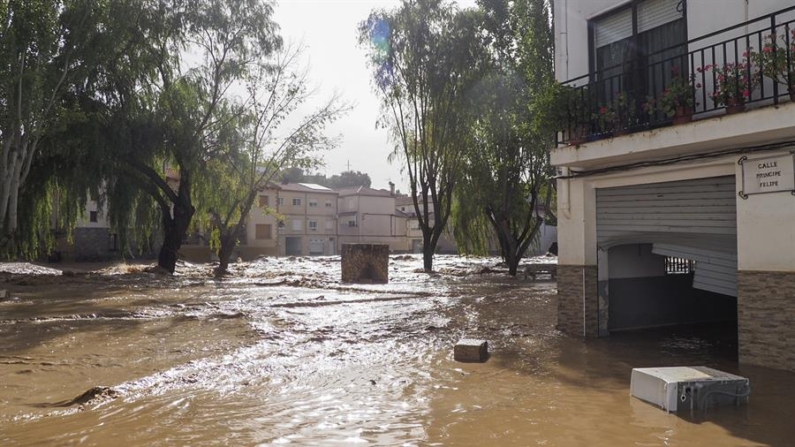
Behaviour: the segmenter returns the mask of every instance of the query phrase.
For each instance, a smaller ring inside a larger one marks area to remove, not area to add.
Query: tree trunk
[[[516,277],[517,273],[518,266],[522,256],[517,256],[513,253],[508,254],[507,264],[509,268],[509,275]]]
[[[431,273],[433,270],[433,258],[435,247],[431,247],[430,244],[423,244],[423,255],[424,271],[427,273]]]
[[[221,244],[218,254],[219,260],[219,265],[215,272],[216,276],[224,275],[228,273],[229,260],[232,254],[234,246],[234,243],[227,243],[225,239]]]
[[[169,210],[161,210],[164,214],[163,222],[164,224],[164,241],[158,257],[158,266],[173,274],[175,270],[178,253],[184,238],[195,210],[192,206],[179,203],[173,205],[173,210],[174,218],[170,216]]]
[[[215,272],[217,276],[223,275],[228,273],[228,267],[230,258],[236,245],[237,237],[237,231],[233,231],[221,236],[221,244],[217,254],[219,258],[219,265]]]
[[[435,250],[436,244],[436,240],[434,237],[432,229],[428,228],[422,228],[423,238],[423,265],[425,273],[431,273],[433,270],[433,258]]]
[[[178,251],[181,245],[177,234],[176,227],[174,220],[169,218],[164,219],[165,226],[164,231],[164,240],[158,258],[158,266],[172,274],[174,273],[176,264]]]
[[[508,267],[510,276],[516,276],[518,267],[524,252],[521,248],[521,242],[517,241],[511,230],[510,221],[505,217],[500,217],[492,215],[487,210],[487,215],[497,236],[500,246],[501,253],[503,260]]]

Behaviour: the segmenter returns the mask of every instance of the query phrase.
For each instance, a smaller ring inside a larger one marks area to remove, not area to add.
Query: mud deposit
[[[786,446],[795,443],[795,373],[737,366],[731,341],[690,330],[653,331],[588,341],[567,337],[554,330],[556,315],[555,282],[506,279],[494,260],[438,256],[435,274],[416,273],[419,257],[392,257],[389,285],[342,286],[338,258],[270,259],[234,266],[234,274],[219,281],[208,275],[212,266],[180,265],[174,278],[147,272],[143,269],[119,266],[88,273],[39,270],[6,265],[0,286],[9,292],[0,302],[0,446],[328,445],[439,446]],[[750,377],[753,389],[749,406],[715,408],[705,413],[668,414],[628,396],[631,367],[703,364]],[[492,356],[486,364],[463,364],[452,361],[453,343],[464,337],[489,339]]]

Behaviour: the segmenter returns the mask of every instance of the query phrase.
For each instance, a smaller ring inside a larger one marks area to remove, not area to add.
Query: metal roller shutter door
[[[736,297],[736,276],[737,264],[736,241],[736,207],[735,176],[728,176],[675,182],[671,182],[602,189],[596,190],[597,204],[597,238],[599,246],[605,249],[613,246],[634,243],[653,243],[653,253],[665,256],[673,256],[696,260],[696,268],[693,287]]]

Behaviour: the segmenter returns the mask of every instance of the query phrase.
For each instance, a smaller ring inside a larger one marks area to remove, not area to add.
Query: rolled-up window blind
[[[638,16],[638,32],[641,33],[677,20],[683,18],[683,12],[677,11],[677,6],[681,0],[647,0],[638,4],[637,10]]]
[[[595,24],[595,43],[596,49],[627,38],[632,36],[633,27],[632,26],[632,8],[627,8],[617,13],[596,21]]]

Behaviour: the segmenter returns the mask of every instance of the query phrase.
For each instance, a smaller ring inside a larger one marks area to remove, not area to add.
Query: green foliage
[[[542,0],[483,0],[479,2],[483,19],[479,25],[484,66],[488,67],[477,87],[470,92],[471,109],[478,110],[469,125],[469,144],[463,169],[464,176],[457,193],[454,217],[455,236],[459,246],[468,252],[482,254],[496,244],[514,275],[519,261],[534,240],[544,215],[549,213],[551,167],[548,162],[548,150],[552,145],[557,111],[537,113],[561,94],[568,94],[571,90],[555,86],[552,71],[552,37],[547,4]]]
[[[68,227],[75,222],[78,207],[84,203],[89,190],[96,191],[99,180],[73,170],[64,170],[61,165],[84,160],[85,151],[80,151],[73,157],[64,153],[65,141],[55,145],[56,138],[63,136],[68,126],[84,119],[74,96],[78,86],[83,84],[89,73],[90,61],[97,57],[90,43],[101,34],[100,24],[107,5],[86,0],[10,0],[0,5],[0,148],[4,155],[0,160],[0,250],[5,257],[22,256],[28,258],[37,257],[53,245],[50,219],[57,217],[58,223]]]
[[[791,92],[795,92],[795,29],[789,29],[789,37],[786,33],[787,27],[778,34],[772,34],[765,36],[764,43],[759,52],[750,52],[750,57],[753,64],[760,68],[758,76],[767,77],[777,83],[783,84]]]
[[[311,183],[318,184],[333,189],[337,189],[363,186],[370,187],[372,183],[369,174],[356,171],[347,171],[327,177],[322,174],[305,174],[301,168],[292,167],[282,171],[280,176],[282,181],[290,183]]]
[[[115,36],[101,43],[114,54],[113,63],[99,66],[92,89],[103,92],[102,98],[94,98],[101,104],[108,163],[114,166],[108,180],[115,185],[122,181],[130,182],[149,196],[149,203],[158,206],[164,238],[158,261],[161,267],[173,272],[178,250],[195,214],[194,195],[202,172],[213,173],[212,164],[225,158],[236,146],[237,126],[246,110],[243,101],[230,94],[232,87],[244,87],[282,44],[272,19],[272,5],[255,0],[140,1],[118,0],[117,6],[125,12],[126,23],[120,23],[114,29]],[[141,211],[138,207],[111,207],[113,221],[124,227],[119,230],[126,232],[131,213]],[[141,218],[152,215],[140,212]]]
[[[364,186],[365,187],[370,187],[372,183],[369,174],[356,171],[345,171],[341,173],[333,175],[326,180],[322,185],[326,186],[332,189],[337,189]]]
[[[253,73],[248,85],[250,96],[246,102],[254,106],[237,113],[234,108],[224,110],[227,131],[219,133],[215,143],[224,150],[218,151],[218,156],[204,161],[201,172],[204,181],[196,185],[196,196],[200,219],[211,229],[211,247],[221,260],[217,273],[225,273],[229,258],[259,194],[289,166],[292,176],[303,176],[303,169],[317,167],[320,162],[319,153],[334,146],[337,141],[324,135],[325,126],[347,110],[347,105],[340,104],[338,98],[334,97],[317,109],[307,114],[292,129],[281,125],[311,96],[305,72],[298,71],[295,65],[300,51],[288,48],[277,53]],[[254,212],[272,213],[276,210],[265,208]]]
[[[452,4],[439,0],[404,0],[401,6],[391,11],[374,11],[359,27],[359,42],[367,49],[375,88],[382,101],[382,113],[379,124],[390,129],[396,148],[391,160],[399,160],[408,178],[423,239],[424,266],[426,271],[432,270],[432,259],[438,239],[446,227],[451,210],[453,192],[461,171],[461,151],[466,142],[466,126],[471,111],[466,100],[466,93],[479,78],[480,63],[477,26],[478,15],[470,11],[458,11]]]

